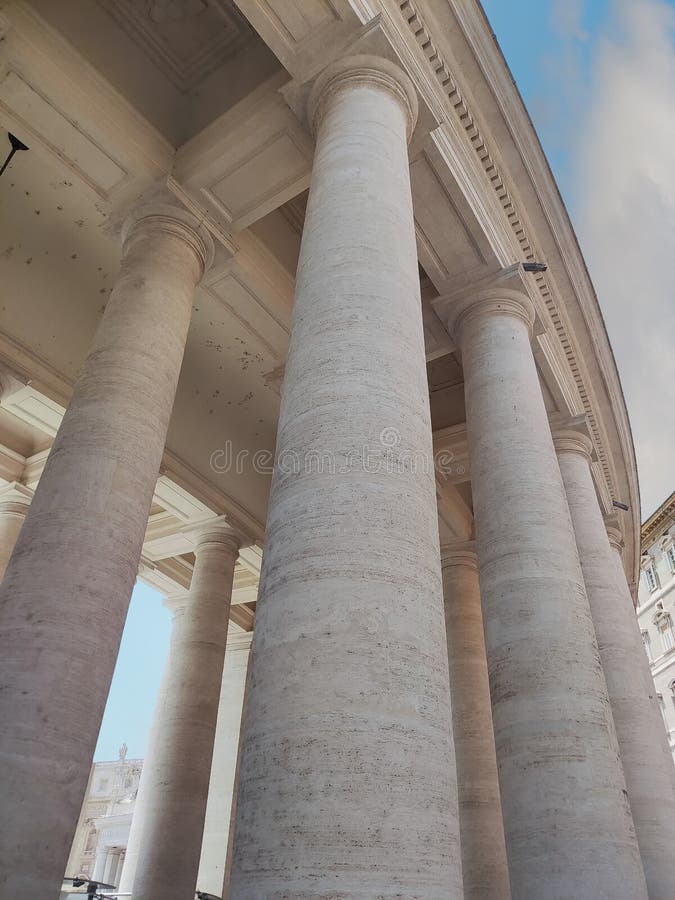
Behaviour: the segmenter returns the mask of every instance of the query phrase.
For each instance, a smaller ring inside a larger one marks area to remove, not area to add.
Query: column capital
[[[468,541],[449,544],[442,544],[440,550],[442,569],[454,566],[462,566],[474,569],[478,572],[478,563],[474,541]]]
[[[212,263],[215,252],[213,241],[209,232],[201,219],[194,215],[172,198],[166,191],[159,195],[141,199],[129,212],[121,228],[122,247],[124,255],[138,238],[154,233],[161,233],[179,238],[192,249],[199,261],[202,276]]]
[[[25,486],[17,482],[12,482],[0,488],[0,515],[15,515],[24,517],[28,511],[33,495],[33,491]]]
[[[243,535],[229,523],[226,516],[220,516],[189,526],[183,529],[183,533],[194,546],[196,554],[205,547],[219,546],[237,555],[241,546],[247,542]]]
[[[619,528],[609,525],[606,528],[610,545],[621,557],[624,546],[624,542],[622,534]]]
[[[165,597],[162,602],[165,607],[173,614],[174,618],[185,610],[190,601],[190,594],[188,590],[180,590]]]
[[[508,316],[522,320],[526,325],[531,336],[536,318],[536,314],[534,304],[526,293],[517,290],[497,288],[492,288],[459,298],[447,305],[445,319],[449,333],[461,348],[461,332],[466,324],[479,318],[497,316]]]
[[[595,453],[594,445],[589,433],[585,416],[579,416],[573,419],[564,421],[555,419],[551,421],[551,430],[555,449],[557,454],[565,452],[577,453],[583,456],[590,465]]]
[[[318,76],[310,93],[307,106],[307,116],[311,131],[316,135],[329,100],[339,91],[353,87],[365,85],[387,91],[397,99],[405,111],[407,122],[407,136],[409,141],[416,123],[418,112],[418,103],[416,91],[409,77],[399,66],[387,59],[374,55],[354,55],[336,61],[327,66]]]

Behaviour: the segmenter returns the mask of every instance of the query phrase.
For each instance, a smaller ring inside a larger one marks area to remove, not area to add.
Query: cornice
[[[496,57],[494,37],[477,3],[455,0],[449,0],[450,7],[497,101],[503,104],[503,94],[508,94],[511,99],[505,115],[515,142],[522,155],[574,289],[582,316],[597,359],[609,400],[625,465],[633,523],[636,534],[639,502],[633,445],[615,364],[594,293],[568,218],[529,119],[502,58],[495,64]],[[514,189],[507,186],[497,149],[490,144],[479,122],[473,103],[452,73],[453,67],[432,36],[438,26],[428,24],[420,10],[424,0],[397,0],[397,5],[415,39],[424,52],[448,100],[450,107],[481,162],[488,181],[498,198],[525,260],[534,262],[539,256],[529,223]],[[571,341],[567,317],[559,301],[559,293],[551,272],[534,276],[537,289],[575,382],[592,435],[600,466],[611,498],[617,500],[617,474],[607,447],[607,434],[594,408],[597,404],[589,376]],[[527,146],[523,145],[522,135],[526,135]]]

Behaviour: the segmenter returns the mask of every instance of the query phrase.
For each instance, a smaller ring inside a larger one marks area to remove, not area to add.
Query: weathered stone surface
[[[629,799],[642,859],[650,900],[668,900],[675,896],[675,855],[670,851],[675,844],[675,772],[649,666],[620,558],[611,547],[594,488],[590,467],[591,441],[583,435],[573,431],[561,429],[554,433],[555,444],[574,529],[614,720]]]
[[[325,72],[313,94],[317,145],[297,280],[291,345],[286,368],[277,446],[279,459],[272,489],[255,632],[239,786],[231,892],[233,900],[288,897],[425,898],[462,897],[454,766],[430,426],[417,266],[405,136],[412,126],[414,96],[405,76],[383,60],[355,58]]]
[[[530,344],[530,330],[534,315],[528,299],[520,293],[495,291],[473,298],[452,324],[461,348],[464,368],[468,434],[472,464],[472,488],[495,737],[512,895],[529,900],[567,900],[571,897],[622,900],[646,899],[646,888],[620,761],[616,737],[568,508]]]
[[[0,720],[7,725],[0,734],[0,788],[4,817],[13,827],[1,831],[0,897],[5,900],[24,894],[49,898],[60,884],[85,789],[139,559],[180,368],[196,284],[202,274],[206,256],[205,239],[193,228],[164,210],[138,214],[127,235],[122,267],[38,486],[0,590]]]
[[[496,758],[477,560],[472,543],[443,546],[441,552],[455,751],[456,756],[464,900],[511,900]]]
[[[151,763],[144,767],[139,790],[143,792],[144,820],[131,895],[138,898],[160,897],[164,900],[182,900],[195,892],[206,809],[228,627],[232,584],[240,539],[226,523],[205,525],[197,541],[195,566],[189,593],[173,604],[174,618],[170,651],[170,666],[158,716],[157,736]]]

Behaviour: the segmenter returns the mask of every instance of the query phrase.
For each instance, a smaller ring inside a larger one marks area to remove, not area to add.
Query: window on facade
[[[653,562],[644,568],[645,579],[650,592],[656,591],[658,587],[658,580],[655,568]]]
[[[665,616],[660,620],[658,625],[662,643],[663,651],[666,652],[672,649],[675,645],[675,636],[673,633],[672,621],[669,616]]]
[[[675,546],[671,543],[666,549],[666,556],[669,567],[671,573],[675,573]]]

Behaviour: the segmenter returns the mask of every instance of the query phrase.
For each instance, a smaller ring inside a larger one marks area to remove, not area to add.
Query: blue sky
[[[528,109],[561,190],[591,272],[619,368],[631,420],[640,474],[643,520],[675,487],[675,309],[673,267],[675,244],[675,0],[484,0],[484,7]],[[139,583],[133,595],[95,759],[114,759],[123,740],[128,744],[130,757],[143,757],[170,635],[170,616],[157,593]]]

